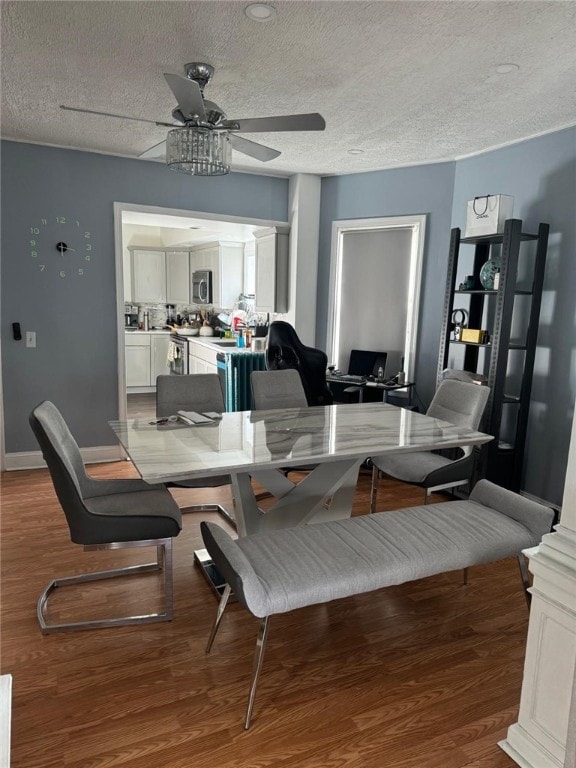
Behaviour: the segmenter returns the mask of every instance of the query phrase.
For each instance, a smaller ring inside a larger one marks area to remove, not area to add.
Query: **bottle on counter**
[[[143,314],[143,330],[148,332],[149,328],[149,313],[150,312],[146,311]]]

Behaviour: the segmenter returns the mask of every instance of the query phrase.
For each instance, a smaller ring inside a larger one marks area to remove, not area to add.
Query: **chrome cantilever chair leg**
[[[245,730],[249,729],[256,692],[257,685],[263,662],[269,626],[270,617],[268,616],[261,620],[259,631],[257,639],[253,667],[253,671],[251,684],[248,703],[245,718],[244,726]]]
[[[218,607],[217,612],[209,637],[205,651],[206,655],[210,653],[212,646],[218,630],[231,593],[231,588],[227,583],[222,594]]]
[[[236,531],[237,527],[236,521],[232,513],[220,504],[212,503],[214,504],[198,504],[185,506],[180,508],[181,513],[183,514],[199,512],[218,512]]]
[[[94,629],[173,620],[173,585],[172,538],[90,545],[84,545],[84,551],[91,551],[150,546],[157,546],[157,562],[149,563],[104,571],[81,574],[52,580],[40,596],[37,603],[37,617],[43,634],[72,630]],[[163,569],[164,580],[165,611],[148,614],[133,615],[107,619],[90,620],[74,622],[47,622],[45,616],[49,595],[58,587],[128,575],[140,574]]]

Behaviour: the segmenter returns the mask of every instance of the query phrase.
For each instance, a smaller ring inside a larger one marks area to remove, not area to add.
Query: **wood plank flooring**
[[[250,731],[242,728],[258,622],[236,604],[229,607],[210,657],[203,652],[217,603],[193,562],[192,551],[200,545],[199,519],[223,520],[212,515],[185,514],[183,532],[175,541],[175,619],[170,623],[48,635],[40,634],[35,615],[35,600],[51,578],[142,560],[143,553],[86,553],[72,542],[46,470],[7,472],[2,477],[2,535],[1,672],[13,674],[12,768],[327,768],[510,768],[515,765],[496,745],[517,718],[528,617],[515,559],[470,569],[468,586],[457,572],[274,617]],[[150,575],[69,589],[54,601],[60,615],[92,617],[130,608],[145,612],[157,607],[159,576]],[[381,483],[380,509],[421,503],[421,492],[388,480]],[[227,488],[214,491],[175,491],[179,504],[218,500],[231,506]],[[90,467],[91,473],[100,477],[136,475],[129,461]],[[369,475],[360,476],[354,514],[364,514],[368,505]]]

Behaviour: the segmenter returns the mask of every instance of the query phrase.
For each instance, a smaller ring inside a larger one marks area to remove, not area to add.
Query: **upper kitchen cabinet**
[[[261,312],[273,312],[280,313],[288,311],[288,283],[289,227],[274,227],[255,231],[255,310]]]
[[[189,303],[190,299],[189,289],[190,277],[189,254],[188,250],[165,250],[156,248],[130,247],[131,263],[132,301],[146,303]]]
[[[244,243],[219,241],[219,242],[206,244],[190,249],[190,272],[201,270],[210,270],[212,274],[212,284],[213,288],[212,303],[216,307],[229,309],[233,307],[243,290],[244,258]]]
[[[188,304],[190,301],[190,264],[188,251],[166,251],[166,295],[167,303],[174,304]]]

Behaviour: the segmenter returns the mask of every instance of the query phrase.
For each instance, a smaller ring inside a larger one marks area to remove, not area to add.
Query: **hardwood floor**
[[[528,617],[515,559],[470,569],[467,587],[459,571],[274,617],[250,731],[242,728],[258,622],[236,604],[230,606],[210,657],[203,652],[217,603],[194,563],[191,552],[200,545],[199,519],[223,519],[204,514],[185,514],[183,532],[175,541],[175,619],[169,623],[47,635],[40,634],[35,615],[35,600],[51,578],[141,560],[142,553],[115,552],[87,553],[72,543],[46,470],[7,472],[2,477],[2,537],[1,672],[13,674],[12,768],[294,768],[509,768],[516,766],[496,745],[517,718]],[[63,615],[96,615],[130,607],[145,612],[157,606],[157,575],[126,578],[118,587],[110,582],[69,588],[55,599]],[[387,480],[381,484],[380,509],[388,509],[422,502],[420,491],[409,493],[403,485]],[[229,490],[174,492],[180,503],[218,500],[231,505]],[[129,461],[90,467],[95,476],[134,476]],[[360,477],[354,513],[363,513],[368,507],[369,476]]]

